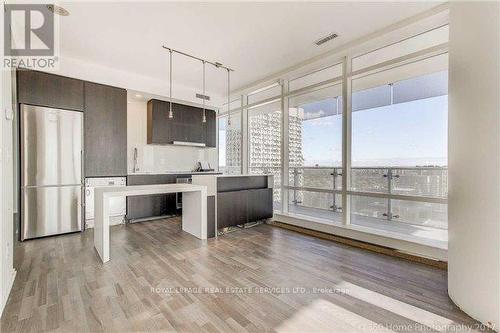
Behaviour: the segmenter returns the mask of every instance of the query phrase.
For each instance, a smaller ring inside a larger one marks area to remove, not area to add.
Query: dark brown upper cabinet
[[[147,144],[171,144],[175,141],[197,143],[205,144],[208,147],[216,147],[216,114],[214,110],[206,109],[206,113],[207,123],[202,123],[202,108],[176,103],[172,103],[173,118],[168,118],[170,104],[169,102],[152,99],[147,103]]]
[[[17,91],[18,103],[49,107],[61,109],[84,111],[84,86],[83,81],[76,79],[61,76],[43,72],[19,69],[17,72]]]
[[[127,94],[125,89],[118,88],[89,82],[85,82],[84,142],[85,162],[85,177],[92,177],[127,176]]]

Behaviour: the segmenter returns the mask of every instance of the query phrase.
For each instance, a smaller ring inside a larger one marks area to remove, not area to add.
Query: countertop
[[[178,175],[176,174],[183,175],[183,174],[190,175],[223,175],[221,174],[223,173],[214,171],[208,172],[188,171],[166,171],[162,172],[141,172],[129,173],[128,176],[141,175],[154,175],[169,174]]]
[[[96,187],[95,190],[96,195],[100,193],[105,195],[109,197],[112,196],[137,195],[163,194],[166,193],[190,192],[197,191],[206,191],[206,186],[200,185],[186,184],[182,183],[182,184],[177,183],[175,184],[164,184],[142,185],[137,185],[114,187],[105,186],[101,187]]]
[[[211,174],[218,178],[222,178],[239,177],[250,177],[269,176],[273,176],[273,174],[225,174],[218,173],[214,174]]]

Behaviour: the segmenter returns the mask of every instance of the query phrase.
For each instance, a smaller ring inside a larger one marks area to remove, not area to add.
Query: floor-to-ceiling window
[[[444,25],[381,47],[366,49],[365,53],[347,54],[332,61],[332,65],[308,72],[299,69],[282,80],[243,96],[242,128],[237,129],[245,147],[238,146],[238,169],[253,174],[274,174],[274,208],[286,214],[314,219],[315,222],[347,227],[397,238],[410,239],[429,244],[428,239],[443,247],[447,240],[447,53],[448,27]],[[228,170],[228,152],[227,129],[221,116],[219,128],[219,157],[221,169]]]
[[[408,40],[374,51],[375,55],[368,54],[360,57],[364,61],[353,60],[353,64],[368,67],[369,61],[382,64],[378,69],[376,65],[368,70],[352,77],[352,124],[351,147],[350,222],[354,225],[445,243],[447,239],[447,122],[448,112],[447,97],[448,67],[447,54],[442,52],[431,52],[411,58],[399,57],[392,64],[387,54],[394,56],[406,55],[404,46],[419,45],[415,52],[428,46],[422,34],[416,37],[416,41]],[[427,36],[445,40],[447,26],[429,32]]]
[[[293,95],[288,98],[288,144],[289,174],[288,211],[291,213],[328,219],[337,222],[341,222],[341,213],[342,163],[342,84],[338,83],[301,94]]]

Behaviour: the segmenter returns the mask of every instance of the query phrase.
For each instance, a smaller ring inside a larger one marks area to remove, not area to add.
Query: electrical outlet
[[[14,116],[13,110],[10,108],[6,108],[5,111],[5,118],[8,120],[13,120]]]

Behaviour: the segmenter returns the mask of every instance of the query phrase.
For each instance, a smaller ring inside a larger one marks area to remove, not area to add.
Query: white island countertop
[[[95,217],[94,238],[94,245],[102,261],[106,262],[110,260],[110,234],[109,211],[109,202],[111,198],[144,195],[175,193],[183,193],[182,216],[182,230],[200,239],[207,239],[207,187],[203,185],[195,185],[183,183],[176,184],[139,185],[118,187],[95,187],[94,194]]]
[[[200,171],[163,171],[153,172],[137,171],[139,172],[134,172],[128,173],[128,176],[141,175],[161,175],[165,174],[170,175],[185,175],[183,174],[190,175],[218,175],[222,174],[222,172],[212,171],[208,171],[204,172]]]
[[[273,174],[217,174],[213,176],[220,178],[233,177],[251,177],[268,176],[273,176]]]

